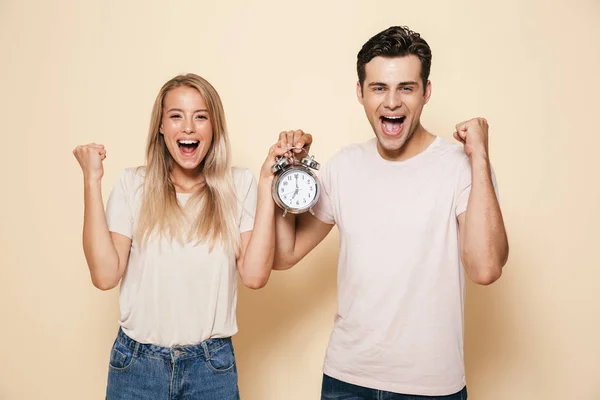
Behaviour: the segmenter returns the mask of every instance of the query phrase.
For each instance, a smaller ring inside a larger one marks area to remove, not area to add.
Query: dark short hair
[[[402,57],[408,55],[414,55],[418,57],[421,63],[421,78],[425,89],[429,77],[432,57],[431,50],[427,42],[417,33],[404,26],[392,26],[370,38],[362,47],[357,56],[357,70],[359,82],[362,87],[366,77],[365,66],[368,63],[374,58],[379,56],[388,58],[397,57]]]

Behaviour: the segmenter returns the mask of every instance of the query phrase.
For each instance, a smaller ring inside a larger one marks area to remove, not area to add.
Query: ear
[[[164,135],[163,128],[163,124],[161,123],[159,127],[159,133]]]
[[[427,83],[425,90],[424,96],[425,100],[424,104],[427,104],[431,96],[432,92],[432,85],[430,80],[428,80]]]
[[[363,98],[362,87],[359,81],[357,81],[356,92],[357,98],[360,104],[363,105]]]

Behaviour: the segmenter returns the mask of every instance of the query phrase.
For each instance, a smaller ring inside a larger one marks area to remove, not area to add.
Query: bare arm
[[[489,162],[483,158],[474,160],[472,172],[472,186],[466,211],[459,216],[459,228],[461,253],[464,265],[468,275],[475,283],[486,285],[495,282],[501,275],[503,267],[507,261],[509,250],[508,242],[502,215],[493,186]]]
[[[271,169],[278,157],[288,153],[288,148],[278,143],[272,146],[262,167],[258,185],[257,202],[257,208],[252,231],[241,233],[242,249],[237,261],[238,268],[243,284],[249,288],[256,289],[264,287],[268,281],[273,266],[275,246],[275,205],[271,193],[271,187],[274,177]]]
[[[508,260],[509,248],[507,236],[500,207],[497,199],[492,180],[491,168],[487,152],[487,122],[476,119],[465,123],[466,126],[457,127],[458,132],[462,132],[465,149],[471,161],[472,184],[466,211],[458,217],[459,227],[461,256],[467,274],[473,282],[484,285],[489,285],[501,277],[502,269]],[[481,132],[485,133],[481,145],[478,144],[476,137]],[[469,135],[472,135],[473,144],[469,139]]]
[[[288,269],[295,265],[320,243],[332,229],[333,225],[324,223],[309,213],[305,213],[298,216],[288,214],[286,217],[282,217],[282,211],[277,209],[275,218],[276,236],[276,244],[274,265],[273,268],[277,270],[283,270]]]
[[[251,231],[242,233],[241,237],[242,241],[242,248],[241,253],[238,259],[238,270],[245,286],[254,289],[262,288],[268,281],[273,263],[275,243],[274,208],[274,203],[271,197],[270,179],[261,179],[258,186],[258,193],[257,208],[253,230]]]
[[[297,215],[288,214],[283,218],[283,211],[275,206],[275,222],[276,242],[273,269],[280,270],[288,269],[295,265],[322,241],[331,230],[333,226],[322,222],[309,213]],[[302,158],[304,152],[308,153],[312,144],[312,135],[299,130],[281,132],[278,141],[279,147],[291,150],[285,156],[289,157]]]
[[[131,239],[122,235],[109,232],[101,192],[101,180],[103,173],[102,160],[107,156],[103,146],[92,144],[76,147],[74,153],[82,168],[84,175],[84,212],[83,235],[83,248],[93,285],[102,290],[112,289],[117,286],[125,270],[127,263],[131,246]]]

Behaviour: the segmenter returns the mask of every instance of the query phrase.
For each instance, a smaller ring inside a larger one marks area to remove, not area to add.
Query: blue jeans
[[[467,391],[466,387],[454,394],[441,396],[431,396],[411,395],[387,392],[355,385],[344,382],[328,376],[324,374],[323,376],[321,400],[467,400]]]
[[[210,339],[196,345],[167,348],[148,344],[141,344],[130,338],[120,329],[111,351],[106,398],[108,400],[132,400],[136,399],[169,400],[239,400],[237,371],[231,338],[217,339]]]

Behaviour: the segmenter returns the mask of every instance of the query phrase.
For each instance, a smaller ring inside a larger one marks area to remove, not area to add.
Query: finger
[[[281,135],[278,142],[278,147],[283,148],[287,148],[287,136],[285,135]]]
[[[294,143],[294,131],[288,131],[286,137],[286,141],[287,141],[286,145],[289,147],[293,147]]]
[[[302,149],[304,146],[305,141],[303,140],[304,132],[301,130],[295,130],[294,133],[293,142],[292,144],[294,148],[294,153],[298,153],[302,152]]]
[[[286,158],[290,156],[285,154],[289,152],[288,151],[287,146],[282,146],[280,141],[274,145],[270,148],[269,153],[269,158],[271,158],[275,161],[275,158],[279,156],[286,155]]]
[[[299,147],[299,141],[302,137],[304,134],[305,133],[301,130],[295,130],[293,133],[293,145],[297,148],[301,148],[302,146],[300,145]]]
[[[281,146],[280,148],[279,143],[277,143],[269,148],[269,155],[271,156],[276,154],[281,151]]]
[[[313,139],[311,134],[307,133],[305,133],[302,138],[304,141],[304,146],[310,146],[312,143]]]
[[[312,135],[307,133],[304,133],[299,139],[297,142],[296,148],[300,149],[304,148],[307,152],[312,142]]]
[[[456,130],[459,135],[462,139],[463,140],[466,138],[467,134],[469,121],[464,121],[466,122],[462,122],[456,125]]]
[[[287,132],[284,138],[279,140],[273,147],[274,150],[274,154],[281,155],[285,155],[285,157],[289,157],[288,151],[287,140]]]
[[[462,142],[464,143],[463,139],[460,136],[458,132],[454,132],[453,135],[453,136],[457,141]]]
[[[91,143],[81,147],[93,149],[103,149],[104,147],[104,145],[96,143]]]
[[[465,121],[461,122],[455,126],[456,131],[460,132],[462,130],[466,130],[468,121]]]
[[[107,156],[105,152],[104,154],[101,154],[101,159],[102,161],[106,159]]]
[[[287,148],[287,131],[284,131],[280,133],[278,143],[279,147],[283,148]]]
[[[82,147],[75,149],[74,154],[75,156],[78,160],[84,158],[86,154],[86,149]]]
[[[286,154],[287,153],[288,153],[287,149],[279,147],[276,147],[273,152],[272,154],[277,157],[277,156],[281,156]]]

